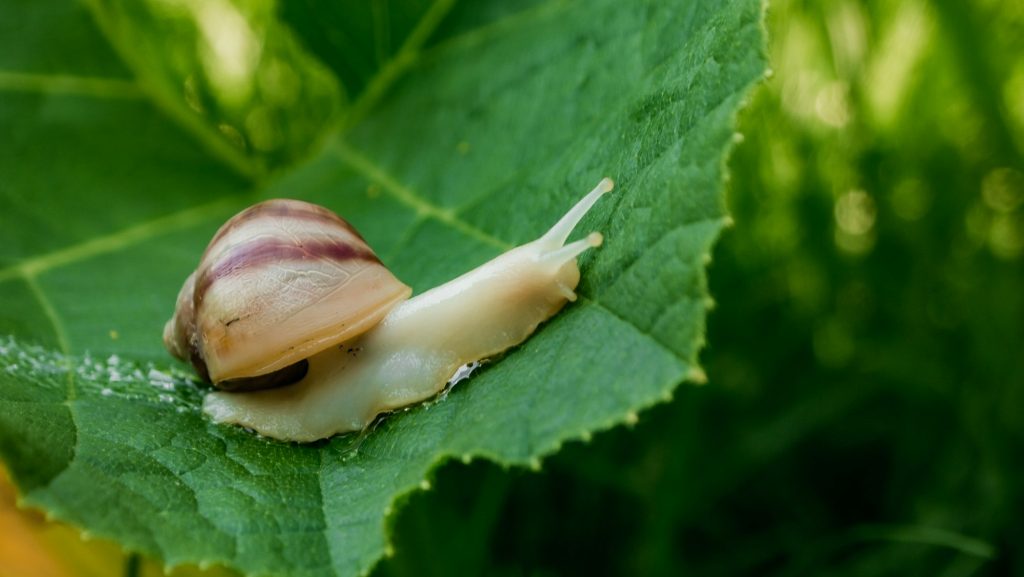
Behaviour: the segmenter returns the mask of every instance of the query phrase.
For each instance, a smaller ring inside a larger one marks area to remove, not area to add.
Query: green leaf
[[[105,46],[88,14],[76,4],[53,1],[4,8],[0,22],[21,22],[0,34],[0,125],[7,137],[0,146],[0,298],[5,305],[0,328],[13,336],[0,344],[0,451],[27,504],[172,564],[220,563],[250,574],[304,576],[355,575],[368,571],[387,549],[386,520],[397,498],[421,486],[434,467],[450,458],[488,458],[507,465],[536,465],[564,443],[637,418],[637,411],[671,397],[674,386],[702,374],[697,363],[708,301],[704,269],[710,247],[723,225],[722,158],[733,138],[733,117],[748,88],[764,71],[759,1],[622,3],[606,2],[546,2],[515,10],[470,3],[416,27],[391,60],[378,69],[343,124],[316,156],[263,185],[252,185],[209,149],[193,144],[196,131],[149,100],[154,82],[147,74],[133,78]],[[163,352],[160,335],[178,289],[215,229],[234,212],[257,199],[283,195],[318,202],[347,216],[402,279],[421,292],[541,233],[584,192],[605,175],[616,178],[618,190],[599,205],[581,228],[605,232],[606,245],[582,258],[581,297],[520,346],[435,401],[389,416],[369,432],[302,446],[263,440],[241,429],[212,425],[198,410],[204,390]],[[55,29],[78,48],[51,41]]]
[[[421,44],[433,33],[454,4],[454,0],[433,1],[429,0],[396,0],[356,3],[341,3],[322,0],[300,0],[281,3],[280,8],[282,19],[292,27],[305,43],[337,76],[351,95],[361,94],[371,82],[381,82],[381,69],[396,65],[403,46],[408,43]]]
[[[290,29],[276,18],[275,0],[182,0],[171,2],[160,0],[88,0],[97,23],[154,100],[162,109],[198,135],[208,149],[239,171],[254,178],[304,155],[339,114],[343,99],[338,82],[319,61],[306,55]]]

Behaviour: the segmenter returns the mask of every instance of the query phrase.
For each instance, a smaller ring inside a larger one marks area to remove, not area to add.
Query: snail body
[[[327,317],[339,301],[338,291],[364,291],[377,284],[380,294],[358,296],[372,319],[354,318],[339,324],[340,338],[298,338],[300,352],[280,355],[244,364],[259,367],[258,372],[242,375],[236,371],[208,371],[216,386],[218,376],[227,389],[252,388],[250,384],[276,387],[239,392],[219,391],[206,395],[203,409],[215,422],[239,424],[276,439],[306,442],[365,428],[380,414],[422,401],[439,393],[462,365],[493,356],[524,341],[540,324],[576,298],[574,290],[581,276],[575,258],[587,249],[601,245],[602,237],[596,232],[566,245],[569,234],[596,201],[613,187],[606,178],[539,239],[514,248],[451,281],[408,299],[408,288],[386,271],[378,270],[379,260],[372,253],[360,252],[362,261],[340,273],[316,258],[308,259],[318,266],[327,297],[316,296],[306,308],[289,300],[290,309],[326,308],[317,318]],[[204,329],[223,339],[223,325],[238,314],[221,311],[212,322],[203,318],[209,304],[196,298],[203,283],[205,260],[184,285],[176,313],[165,330],[165,341],[174,355],[195,359],[216,348],[204,345]],[[272,332],[258,338],[240,339],[255,344]],[[237,261],[237,273],[242,277],[244,265]],[[232,343],[221,343],[223,349],[232,350]],[[290,324],[278,314],[278,324]],[[296,381],[279,387],[279,380]],[[294,273],[293,262],[284,267]],[[277,343],[267,349],[282,349]]]

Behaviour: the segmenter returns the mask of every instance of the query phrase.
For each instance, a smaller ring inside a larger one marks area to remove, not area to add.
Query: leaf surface
[[[748,88],[763,72],[760,2],[555,2],[492,8],[476,2],[457,6],[429,26],[403,25],[411,38],[366,80],[348,117],[314,157],[256,185],[195,140],[196,131],[150,100],[153,88],[116,61],[87,12],[76,4],[33,2],[20,7],[24,24],[0,35],[0,125],[11,137],[0,144],[0,267],[1,331],[13,335],[0,343],[0,452],[28,504],[169,563],[219,563],[249,574],[306,576],[355,575],[368,571],[388,548],[385,521],[397,497],[416,489],[445,458],[487,458],[509,465],[535,465],[563,443],[636,418],[637,411],[671,397],[674,386],[701,374],[697,362],[708,304],[704,268],[710,246],[726,221],[721,184],[723,156],[733,137],[733,117]],[[419,293],[543,232],[603,175],[619,184],[584,221],[578,234],[600,229],[606,244],[581,258],[580,298],[518,347],[435,401],[387,417],[370,432],[302,446],[264,440],[237,428],[212,425],[198,411],[204,391],[164,351],[159,338],[178,289],[216,228],[234,212],[259,199],[283,196],[309,200],[333,208],[355,224],[395,273]],[[51,21],[82,47],[73,51],[48,36]],[[293,14],[284,14],[302,39],[316,36]]]

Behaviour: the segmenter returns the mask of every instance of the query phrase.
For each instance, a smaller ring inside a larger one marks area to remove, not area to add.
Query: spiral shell
[[[219,229],[207,247],[196,271],[188,277],[179,294],[175,314],[165,327],[164,342],[171,354],[192,362],[200,374],[222,388],[234,388],[228,384],[278,372],[332,346],[353,338],[375,326],[396,304],[408,298],[412,291],[385,267],[353,226],[329,210],[300,200],[274,199],[252,206],[233,217]]]

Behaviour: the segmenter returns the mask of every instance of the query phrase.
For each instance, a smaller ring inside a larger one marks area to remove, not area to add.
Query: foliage
[[[737,223],[717,244],[709,280],[718,307],[709,317],[709,347],[702,355],[709,386],[677,389],[673,402],[641,414],[637,426],[595,435],[593,442],[569,444],[537,473],[480,463],[446,465],[437,471],[430,491],[414,494],[392,520],[395,555],[377,567],[376,575],[535,574],[758,576],[1024,575],[1024,485],[1019,460],[1024,451],[1024,362],[1020,361],[1024,312],[1022,150],[1024,135],[1024,5],[1007,0],[772,1],[768,25],[774,73],[741,117],[744,140],[731,159],[730,209]]]
[[[721,190],[723,154],[733,140],[733,117],[749,86],[763,73],[759,1],[687,3],[549,2],[523,6],[410,2],[367,14],[375,34],[347,39],[357,50],[346,53],[336,41],[368,26],[312,20],[302,6],[283,9],[283,23],[273,2],[96,0],[87,7],[54,0],[4,6],[4,21],[20,23],[4,36],[0,118],[10,135],[0,152],[4,224],[0,254],[0,291],[6,307],[0,328],[15,336],[0,343],[0,451],[26,504],[168,563],[224,564],[250,574],[351,575],[368,571],[387,549],[384,522],[396,497],[428,484],[424,476],[442,460],[483,456],[505,465],[534,465],[568,441],[637,418],[637,411],[668,398],[677,384],[702,374],[696,363],[708,301],[703,265],[725,219]],[[579,301],[520,346],[441,399],[387,418],[371,431],[312,445],[286,445],[208,422],[199,411],[203,390],[163,352],[159,334],[178,288],[217,226],[231,213],[260,198],[293,195],[343,211],[402,279],[421,291],[540,233],[581,193],[607,173],[616,178],[620,191],[586,222],[606,233],[606,247],[586,257]],[[375,60],[356,57],[371,43]],[[69,41],[52,43],[55,28]],[[356,97],[346,103],[341,85]]]
[[[396,557],[385,562],[381,575],[540,574],[756,576],[1024,575],[1024,480],[1020,460],[1024,450],[1024,360],[1024,186],[1021,179],[1024,124],[1024,10],[1020,2],[902,2],[771,2],[768,15],[773,74],[741,117],[744,140],[731,159],[730,209],[737,223],[717,244],[709,279],[717,307],[709,317],[709,348],[702,354],[709,385],[678,390],[674,402],[647,413],[633,430],[617,430],[568,448],[546,463],[544,476],[502,472],[484,464],[443,469],[431,493],[415,496],[396,521]]]

